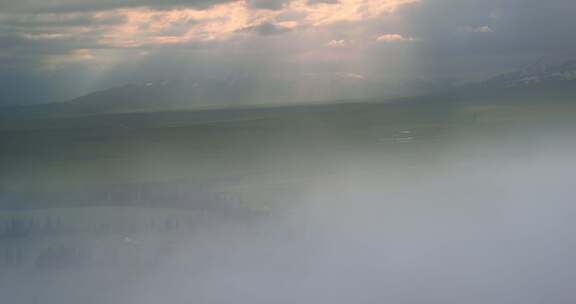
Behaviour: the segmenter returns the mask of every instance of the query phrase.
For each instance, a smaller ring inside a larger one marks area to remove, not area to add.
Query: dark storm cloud
[[[43,40],[26,38],[19,35],[12,35],[0,35],[0,45],[1,43],[4,51],[11,51],[14,58],[17,57],[29,54],[37,55],[42,54],[60,54],[67,51],[79,48],[95,48],[100,46],[88,37],[84,38],[55,38]]]
[[[403,9],[406,26],[416,34],[447,49],[468,48],[467,50],[481,48],[477,51],[518,51],[546,47],[553,49],[568,46],[574,46],[574,40],[567,38],[576,24],[573,14],[576,9],[576,2],[569,0],[538,1],[534,0],[507,0],[503,1],[489,0],[465,0],[461,1],[447,0],[431,0]],[[462,29],[479,29],[484,27],[490,31],[472,30],[467,31]],[[489,35],[474,35],[488,32],[492,33]]]
[[[412,55],[410,65],[421,77],[454,77],[465,81],[472,78],[478,80],[496,74],[513,70],[542,58],[547,58],[548,61],[569,59],[576,57],[576,40],[568,38],[576,26],[576,19],[572,17],[576,8],[576,1],[566,0],[539,1],[530,0],[430,0],[400,8],[399,14],[403,21],[400,30],[408,36],[420,38],[419,43],[412,45],[410,50]],[[380,26],[381,31],[389,30],[389,26]],[[374,51],[373,57],[379,52]]]
[[[277,10],[281,9],[287,4],[291,1],[289,0],[248,0],[248,3],[249,7],[259,9]]]
[[[373,81],[391,79],[397,82],[414,79],[429,81],[456,79],[461,82],[484,79],[495,74],[508,71],[542,58],[558,60],[576,58],[576,40],[571,38],[576,27],[576,0],[426,0],[399,7],[397,11],[383,14],[371,19],[348,19],[326,24],[327,17],[311,20],[318,11],[329,11],[338,7],[337,2],[346,7],[346,0],[306,0],[314,11],[295,9],[288,0],[250,0],[247,7],[271,18],[249,20],[213,39],[204,25],[214,19],[176,18],[159,20],[163,27],[154,32],[152,25],[154,16],[139,16],[138,33],[127,32],[117,40],[102,39],[114,35],[116,27],[122,31],[126,17],[109,10],[120,8],[149,7],[156,11],[180,6],[206,10],[216,4],[231,3],[237,0],[107,0],[99,1],[77,0],[0,0],[0,66],[4,85],[0,89],[0,99],[27,100],[32,95],[14,89],[30,86],[26,82],[34,83],[46,93],[34,101],[57,100],[73,94],[69,91],[78,79],[88,78],[87,70],[103,64],[99,58],[93,61],[59,66],[59,77],[44,76],[46,63],[56,56],[63,56],[84,48],[99,54],[99,50],[106,50],[104,59],[114,63],[100,77],[108,86],[121,85],[142,78],[166,78],[174,69],[200,77],[204,75],[226,75],[233,70],[242,70],[239,74],[263,78],[295,68],[294,78],[298,79],[297,73],[322,76],[340,72],[360,74]],[[329,48],[330,41],[342,42],[345,48]],[[166,49],[182,51],[181,60],[174,61],[174,53]],[[125,46],[121,44],[132,39],[142,43]],[[105,10],[106,15],[95,17],[95,12]],[[193,35],[210,38],[186,40]],[[377,37],[402,37],[406,39],[381,39]],[[197,67],[194,62],[211,62]],[[267,66],[266,71],[256,67]]]
[[[7,27],[14,27],[26,29],[42,29],[60,27],[81,27],[105,25],[116,25],[124,23],[126,20],[126,16],[117,15],[113,15],[102,18],[97,18],[92,14],[83,13],[68,16],[56,14],[17,14],[5,16],[0,19],[0,26]]]
[[[17,12],[35,12],[33,13],[50,12],[58,13],[67,12],[98,11],[117,9],[120,8],[141,7],[162,8],[185,7],[189,7],[201,9],[219,4],[233,2],[239,0],[100,0],[96,1],[92,0],[57,0],[53,1],[33,0],[23,0],[19,1],[3,0],[0,3],[0,11],[6,12],[10,11]]]
[[[100,41],[106,27],[117,26],[126,22],[126,17],[118,14],[113,13],[98,17],[90,13],[58,14],[43,14],[22,13],[18,14],[0,14],[0,55],[0,67],[16,69],[20,68],[25,69],[35,67],[39,69],[46,62],[47,56],[64,55],[78,49],[100,49],[110,47]]]

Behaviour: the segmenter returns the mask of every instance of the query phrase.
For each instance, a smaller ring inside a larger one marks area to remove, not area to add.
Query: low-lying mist
[[[571,167],[576,146],[569,139],[573,126],[508,125],[504,127],[487,126],[463,130],[451,128],[437,141],[420,140],[413,130],[399,130],[396,137],[376,136],[370,146],[335,142],[292,148],[280,139],[262,144],[258,157],[243,165],[228,163],[231,167],[255,170],[219,187],[233,188],[215,200],[226,201],[230,208],[183,208],[177,205],[140,206],[136,204],[114,205],[122,196],[112,197],[108,204],[27,210],[7,210],[0,219],[0,295],[2,303],[84,304],[221,303],[331,303],[574,303],[576,241],[572,235],[576,227],[576,207],[573,202],[576,177]],[[177,167],[181,158],[156,158],[142,149],[137,173],[152,179],[164,169]],[[179,193],[193,200],[197,188]],[[182,169],[195,167],[183,162]],[[168,147],[155,147],[165,152]]]

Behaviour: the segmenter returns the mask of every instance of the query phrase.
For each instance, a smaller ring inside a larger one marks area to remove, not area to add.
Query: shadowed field
[[[177,303],[227,302],[235,298],[262,304],[281,299],[338,303],[395,297],[418,303],[426,297],[450,302],[456,298],[501,299],[506,295],[522,297],[504,288],[503,280],[516,280],[526,295],[553,298],[554,291],[567,287],[576,274],[564,267],[575,246],[568,239],[576,211],[571,205],[573,174],[566,165],[573,161],[576,107],[569,103],[469,103],[443,98],[414,98],[401,103],[371,101],[325,105],[106,114],[83,116],[29,118],[3,122],[0,131],[0,244],[1,292],[18,303],[154,303],[167,296]],[[543,269],[556,269],[565,279],[554,288],[539,286]],[[419,286],[423,295],[407,293],[411,286]],[[455,284],[459,292],[437,293]],[[70,284],[83,292],[61,292]],[[42,284],[49,276],[53,283]]]

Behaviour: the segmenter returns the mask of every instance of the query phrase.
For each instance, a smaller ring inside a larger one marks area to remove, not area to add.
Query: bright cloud
[[[47,38],[62,36],[79,36],[86,32],[93,33],[98,30],[97,42],[103,45],[124,48],[172,44],[180,44],[221,40],[225,40],[246,29],[258,29],[264,24],[263,31],[252,31],[261,34],[270,33],[265,29],[281,29],[285,32],[295,29],[303,29],[328,26],[338,22],[357,22],[393,13],[401,6],[419,1],[420,0],[342,0],[338,2],[320,2],[311,4],[309,0],[295,0],[285,3],[277,9],[272,9],[256,7],[248,1],[234,1],[216,5],[208,8],[179,8],[164,10],[143,7],[137,8],[123,8],[93,13],[90,17],[96,22],[66,27],[54,27],[50,33],[42,33],[38,38]],[[49,14],[36,14],[30,18],[40,19],[50,15],[58,20],[70,20],[78,13],[63,13],[59,15],[50,12]],[[102,22],[116,16],[122,23]],[[333,41],[330,46],[337,46],[338,41]],[[285,16],[299,16],[291,19]]]
[[[328,45],[326,46],[333,48],[341,48],[346,47],[349,43],[345,40],[341,39],[343,40],[332,40],[326,44]]]
[[[402,35],[398,34],[385,34],[376,38],[376,41],[381,42],[404,42],[415,41],[415,38],[410,37],[406,37]]]

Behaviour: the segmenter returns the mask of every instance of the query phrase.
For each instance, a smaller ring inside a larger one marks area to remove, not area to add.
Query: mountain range
[[[496,76],[489,79],[483,82],[482,85],[487,87],[506,88],[525,87],[537,85],[576,81],[576,60],[572,61],[568,61],[558,65],[548,65],[540,61],[522,68],[516,71]]]
[[[576,61],[570,61],[555,65],[548,65],[540,61],[512,72],[499,75],[480,82],[456,87],[437,85],[421,82],[416,85],[392,88],[388,89],[354,74],[339,74],[327,80],[319,78],[307,78],[297,82],[278,79],[250,79],[246,78],[165,80],[138,84],[130,84],[88,94],[68,101],[17,107],[3,108],[0,112],[0,118],[14,120],[23,117],[30,118],[36,116],[44,117],[90,115],[94,114],[161,111],[187,109],[226,108],[250,105],[299,104],[309,101],[334,100],[336,95],[338,100],[373,98],[385,99],[392,96],[409,95],[401,92],[411,92],[411,95],[439,95],[456,97],[464,101],[477,102],[487,100],[514,100],[523,101],[547,99],[576,100]]]

